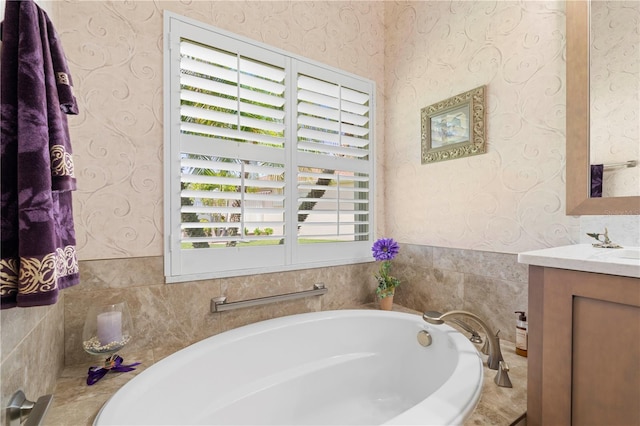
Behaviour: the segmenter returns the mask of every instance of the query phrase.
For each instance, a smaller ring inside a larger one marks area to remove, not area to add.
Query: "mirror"
[[[590,46],[589,17],[589,1],[571,1],[566,3],[567,59],[567,133],[566,154],[567,160],[566,179],[567,191],[566,210],[568,215],[640,215],[640,196],[634,195],[599,197],[590,197],[591,189],[591,162],[589,148],[589,142],[591,129],[590,117],[589,52]],[[636,157],[620,161],[638,160],[636,151]],[[638,114],[636,109],[635,121],[637,126]],[[640,167],[629,168],[637,172]]]
[[[640,196],[640,134],[640,2],[635,0],[628,1],[591,1],[589,13],[589,37],[590,41],[589,62],[590,131],[589,136],[589,155],[592,171],[592,180],[596,186],[592,192],[591,197]]]

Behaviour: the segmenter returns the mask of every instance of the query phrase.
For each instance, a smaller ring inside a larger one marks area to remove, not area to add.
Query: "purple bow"
[[[140,362],[135,363],[127,365],[123,365],[123,358],[116,354],[115,354],[107,358],[103,367],[90,367],[88,371],[88,376],[86,381],[87,385],[93,385],[105,376],[109,371],[120,372],[128,372],[136,369],[134,367],[140,364]]]

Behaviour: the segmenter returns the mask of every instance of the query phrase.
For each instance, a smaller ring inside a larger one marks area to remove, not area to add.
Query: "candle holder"
[[[93,355],[113,355],[131,341],[132,327],[131,319],[126,302],[102,306],[95,306],[90,308],[86,318],[83,333],[83,347],[85,351]]]
[[[126,302],[121,303],[91,307],[87,314],[83,331],[83,349],[90,354],[98,356],[107,356],[102,367],[90,367],[87,380],[88,385],[94,384],[110,371],[119,372],[133,371],[138,363],[123,365],[123,359],[116,353],[129,343],[132,337],[132,320]]]

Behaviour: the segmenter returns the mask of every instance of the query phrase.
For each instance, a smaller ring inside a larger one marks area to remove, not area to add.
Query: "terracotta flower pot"
[[[379,299],[380,310],[384,310],[391,311],[393,306],[393,299],[394,295],[392,294],[386,297],[382,298]]]

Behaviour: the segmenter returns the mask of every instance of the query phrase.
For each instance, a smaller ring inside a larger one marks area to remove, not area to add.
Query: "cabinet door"
[[[576,296],[573,305],[572,391],[572,424],[577,425],[640,425],[640,308],[624,304]]]
[[[529,277],[529,339],[528,406],[527,421],[532,425],[640,425],[640,279],[532,266]]]

